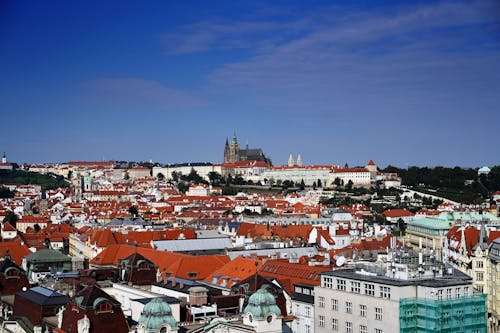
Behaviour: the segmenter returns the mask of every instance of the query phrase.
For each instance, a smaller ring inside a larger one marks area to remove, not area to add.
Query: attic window
[[[112,312],[112,304],[110,302],[106,302],[106,301],[98,304],[98,309],[96,309],[96,312],[99,313],[103,313]]]
[[[7,278],[18,278],[19,276],[19,270],[18,270],[15,268],[11,268],[6,270],[6,274]]]
[[[189,278],[193,278],[197,276],[197,272],[188,272],[187,274]]]

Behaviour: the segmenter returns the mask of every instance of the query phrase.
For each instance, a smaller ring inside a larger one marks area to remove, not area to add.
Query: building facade
[[[337,270],[321,274],[321,285],[315,288],[315,332],[378,333],[391,332],[486,332],[486,298],[484,294],[474,294],[470,277],[456,270],[448,270],[441,264],[426,256],[412,254],[406,255],[391,254],[385,266],[375,263],[359,264],[352,268]]]

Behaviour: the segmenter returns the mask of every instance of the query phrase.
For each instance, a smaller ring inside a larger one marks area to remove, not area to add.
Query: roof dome
[[[164,324],[168,324],[169,326],[173,328],[177,327],[177,323],[175,319],[172,314],[172,309],[171,311],[170,305],[161,298],[155,298],[145,305],[141,315],[139,319],[138,323],[143,325],[145,329],[150,330],[159,330]]]
[[[244,310],[244,314],[249,312],[256,318],[265,318],[268,314],[273,313],[277,316],[281,316],[281,312],[276,303],[275,297],[268,291],[265,286],[263,286],[250,296],[248,303]]]

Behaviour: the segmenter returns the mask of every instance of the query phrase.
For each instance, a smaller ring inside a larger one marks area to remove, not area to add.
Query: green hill
[[[22,170],[0,170],[0,184],[5,184],[40,185],[44,189],[53,189],[61,187],[68,187],[69,183],[61,176],[50,174],[42,174],[34,172],[30,172]]]

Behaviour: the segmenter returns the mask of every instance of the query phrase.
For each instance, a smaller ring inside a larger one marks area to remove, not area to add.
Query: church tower
[[[229,144],[227,138],[224,153],[224,163],[231,163],[235,162],[239,160],[238,155],[240,148],[237,140],[236,133],[234,132],[232,140],[230,144]]]
[[[302,161],[301,156],[302,155],[298,154],[297,161],[297,166],[301,167],[302,165]]]
[[[295,164],[294,159],[292,154],[291,152],[288,160],[288,167],[293,167]]]

